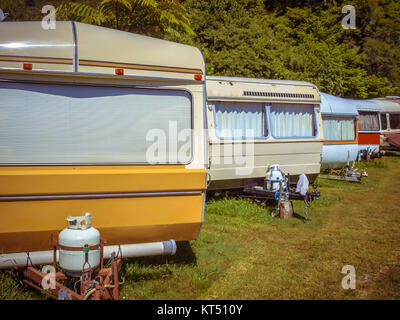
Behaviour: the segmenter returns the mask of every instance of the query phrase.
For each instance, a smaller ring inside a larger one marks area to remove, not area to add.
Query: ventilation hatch
[[[310,99],[314,99],[316,95],[312,94],[308,94],[292,93],[287,93],[271,92],[251,91],[244,91],[243,94],[244,96],[263,97],[270,97],[289,98],[297,98]]]

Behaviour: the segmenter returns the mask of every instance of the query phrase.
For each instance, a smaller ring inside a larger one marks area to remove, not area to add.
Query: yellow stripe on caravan
[[[93,222],[100,231],[109,244],[117,244],[149,241],[176,240],[191,240],[197,237],[202,221],[202,209],[205,192],[205,169],[188,169],[183,165],[152,165],[147,166],[74,166],[0,167],[0,211],[4,220],[0,225],[0,252],[15,252],[31,250],[51,250],[52,241],[58,238],[58,232],[65,228],[67,215],[76,216],[91,212],[93,216]]]
[[[0,167],[0,196],[23,195],[97,193],[134,192],[163,191],[194,190],[201,190],[205,189],[205,173],[204,169],[186,169],[184,165],[133,165],[131,166],[28,166]]]
[[[12,252],[50,250],[52,246],[52,242],[58,238],[58,233],[66,227],[66,219],[68,215],[77,216],[90,212],[93,216],[92,223],[101,233],[102,237],[106,240],[108,245],[173,240],[179,241],[196,239],[202,222],[201,212],[204,194],[189,196],[174,196],[139,198],[75,200],[28,201],[0,202],[3,221],[0,227],[0,252],[8,253]]]

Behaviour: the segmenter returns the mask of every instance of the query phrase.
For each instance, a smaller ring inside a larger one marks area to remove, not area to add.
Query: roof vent
[[[261,97],[269,97],[288,98],[298,98],[309,99],[313,99],[315,98],[314,94],[309,94],[289,93],[269,92],[251,91],[244,91],[243,94],[244,96]]]

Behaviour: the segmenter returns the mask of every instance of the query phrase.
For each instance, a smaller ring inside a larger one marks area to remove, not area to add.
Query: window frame
[[[358,132],[365,133],[376,133],[381,131],[381,114],[377,111],[370,111],[364,110],[360,110],[358,111],[360,116],[363,114],[361,113],[376,114],[378,119],[378,123],[379,129],[375,130],[361,130],[360,127],[360,118],[359,121]]]
[[[233,101],[213,101],[209,102],[211,106],[213,114],[214,127],[214,131],[215,135],[219,140],[223,141],[227,140],[238,141],[265,140],[269,139],[271,135],[268,120],[268,116],[266,106],[266,104],[262,102],[249,102],[245,101],[241,102]],[[220,136],[217,131],[217,127],[216,114],[217,113],[216,106],[217,103],[239,103],[244,104],[253,105],[257,104],[262,105],[263,119],[264,124],[267,135],[266,136],[258,137],[254,137],[250,139],[242,136],[243,137],[228,137]]]
[[[393,114],[394,115],[398,117],[399,117],[398,121],[399,123],[399,127],[400,125],[400,113],[396,112],[388,112],[389,118],[389,124],[388,128],[390,128],[390,130],[400,130],[400,127],[397,128],[392,128],[392,122],[391,124],[392,119]]]
[[[388,130],[390,129],[388,125],[389,124],[388,119],[386,111],[385,113],[380,113],[380,125],[381,131]],[[385,128],[383,127],[382,122],[382,118],[384,118],[384,121],[386,125]]]
[[[322,118],[322,126],[324,126],[323,124],[325,119],[323,118],[330,118],[333,120],[340,120],[353,119],[354,125],[354,139],[350,140],[328,140],[325,136],[325,132],[324,135],[324,142],[329,143],[327,144],[340,143],[344,143],[342,144],[351,143],[357,143],[358,139],[358,126],[359,126],[357,117],[350,116],[336,115],[331,114],[329,115],[323,115]]]
[[[318,137],[319,135],[318,117],[317,112],[317,106],[314,104],[301,104],[304,105],[312,106],[313,110],[313,125],[314,123],[313,129],[314,135],[310,136],[294,136],[282,137],[278,137],[273,134],[274,129],[273,125],[271,121],[271,103],[266,104],[267,109],[269,126],[271,135],[274,139],[278,140],[299,139],[297,140],[306,139],[314,139]]]
[[[66,163],[38,162],[26,162],[22,163],[12,162],[7,163],[5,162],[0,162],[0,167],[9,166],[49,166],[53,167],[62,166],[137,166],[149,165],[147,166],[162,165],[190,165],[194,160],[195,153],[194,136],[194,100],[193,93],[187,88],[163,88],[140,85],[132,85],[114,84],[108,83],[104,84],[100,83],[80,82],[61,82],[51,81],[29,80],[6,80],[0,79],[1,82],[17,84],[53,85],[66,86],[86,87],[107,88],[116,88],[137,90],[160,91],[180,91],[188,94],[190,105],[190,128],[191,132],[190,139],[190,159],[186,162],[164,162],[155,164],[147,162],[76,162]]]

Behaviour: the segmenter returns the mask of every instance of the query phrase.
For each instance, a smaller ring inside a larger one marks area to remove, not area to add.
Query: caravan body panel
[[[322,167],[325,169],[334,169],[341,168],[357,160],[358,152],[358,113],[354,103],[348,100],[333,96],[325,93],[321,93],[321,110],[324,127],[324,132],[325,138],[322,155]]]
[[[210,190],[241,188],[245,185],[262,183],[269,166],[275,164],[279,164],[281,169],[292,177],[291,182],[296,184],[298,175],[305,173],[312,182],[319,175],[322,146],[323,133],[319,106],[320,100],[319,92],[315,86],[307,82],[220,77],[207,77],[207,116],[209,143],[209,160],[211,179]]]
[[[178,241],[196,239],[203,221],[206,183],[205,160],[207,156],[206,143],[203,136],[205,95],[204,81],[195,80],[195,74],[204,77],[204,62],[201,54],[197,48],[110,29],[71,22],[57,22],[57,30],[42,30],[40,22],[5,22],[0,24],[0,123],[0,210],[3,222],[0,227],[0,252],[11,252],[49,250],[66,223],[66,216],[79,216],[89,212],[93,215],[93,223],[109,245],[161,241],[173,239]],[[123,69],[122,74],[116,75],[116,69]],[[23,64],[31,64],[26,70]]]
[[[358,129],[359,138],[358,143],[359,147],[359,151],[367,150],[370,153],[378,153],[380,146],[380,132],[381,128],[380,119],[380,108],[378,104],[372,101],[364,100],[352,100],[355,104],[359,114],[359,131]]]
[[[372,101],[378,104],[380,108],[381,133],[380,140],[380,145],[382,149],[391,150],[400,150],[400,103],[398,103],[398,99],[374,99]]]

